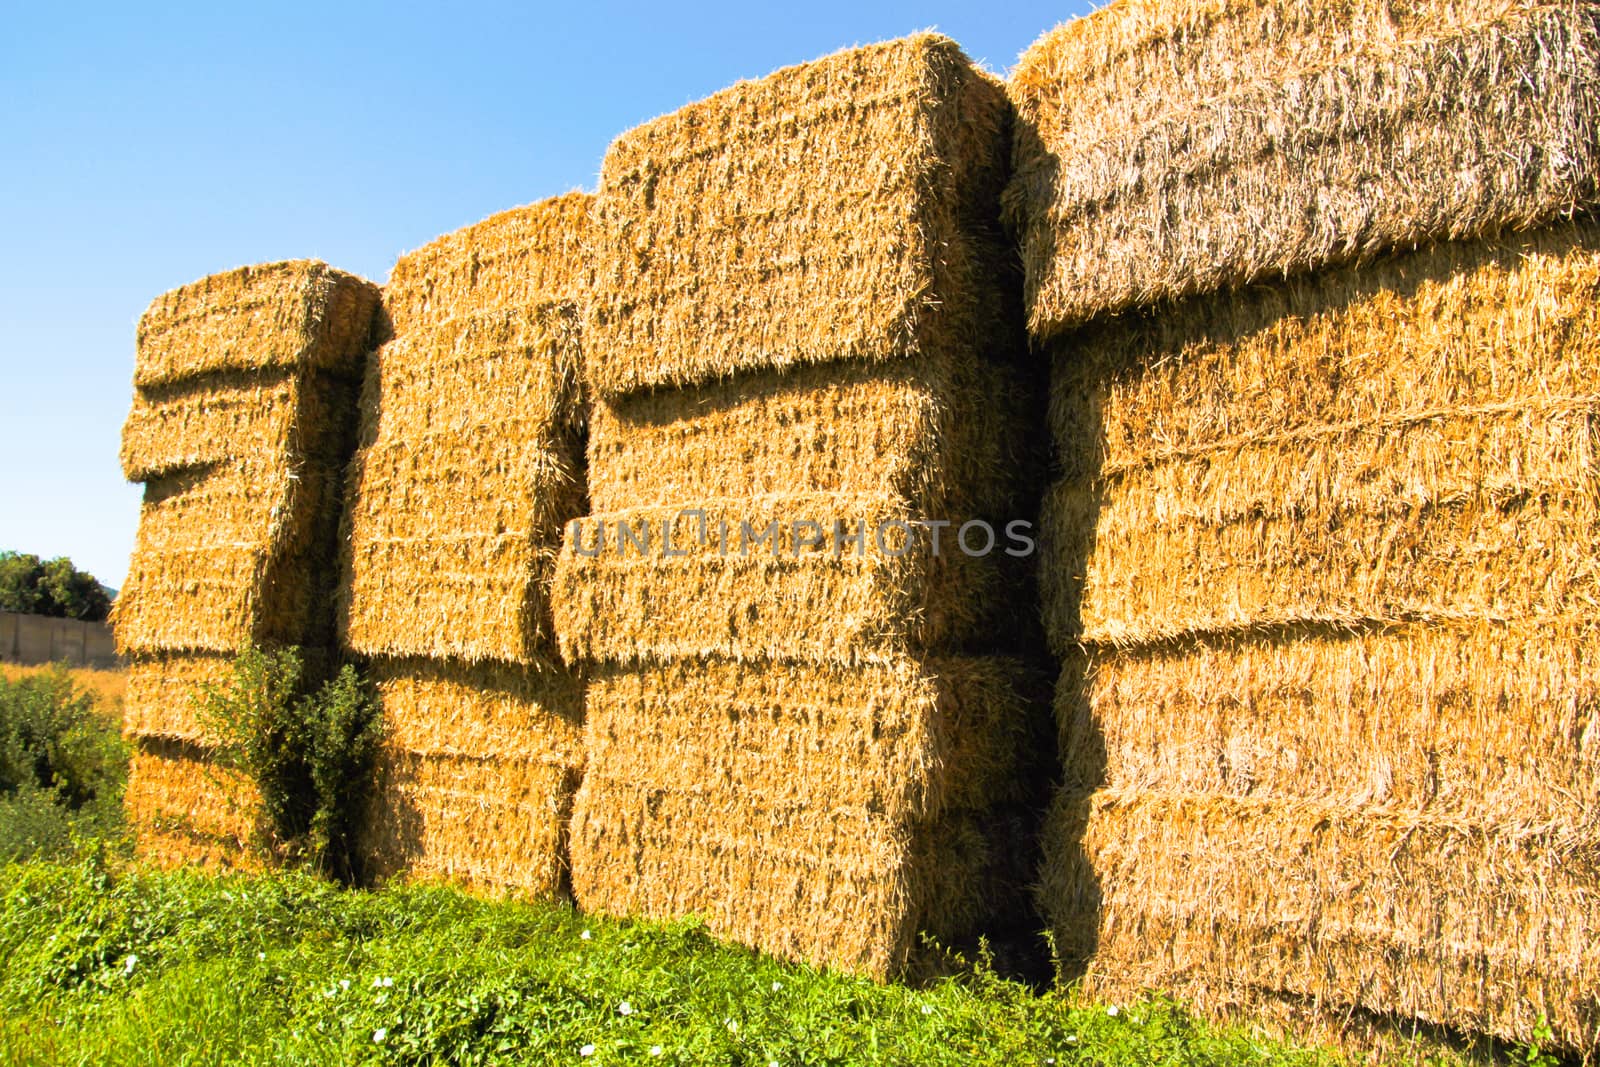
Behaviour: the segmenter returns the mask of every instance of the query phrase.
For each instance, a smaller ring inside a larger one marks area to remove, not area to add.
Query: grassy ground
[[[34,862],[0,869],[0,1062],[80,1064],[352,1063],[971,1064],[1322,1064],[1333,1058],[1197,1025],[1171,1005],[1077,1006],[1064,992],[1044,995],[981,973],[922,989],[881,985],[781,963],[713,942],[698,926],[618,923],[582,916],[563,904],[488,903],[448,889],[417,887],[371,893],[340,891],[305,876],[159,873],[87,860],[69,865]]]
[[[103,670],[83,668],[68,668],[65,673],[82,690],[92,695],[98,707],[108,715],[116,715],[120,720],[122,700],[126,690],[127,678],[126,672],[121,670]],[[0,678],[12,681],[49,674],[57,669],[52,666],[24,666],[0,662]]]

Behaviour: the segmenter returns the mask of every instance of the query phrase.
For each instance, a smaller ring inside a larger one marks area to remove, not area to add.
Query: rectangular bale
[[[1007,614],[1015,589],[1014,544],[991,524],[992,543],[979,526],[968,531],[966,552],[958,527],[939,528],[940,547],[932,545],[935,531],[912,525],[924,518],[879,498],[851,499],[831,494],[796,494],[677,507],[639,507],[573,521],[564,542],[551,595],[556,630],[566,659],[629,663],[718,656],[733,659],[768,658],[842,664],[887,661],[922,651],[994,646],[997,635],[1016,634],[1022,629]]]
[[[1126,791],[1160,790],[1312,802],[1335,808],[1373,808],[1511,823],[1585,825],[1600,814],[1600,759],[1589,740],[1597,728],[1600,687],[1592,650],[1600,645],[1596,621],[1580,615],[1517,622],[1417,623],[1359,629],[1311,628],[1133,649],[1090,648],[1069,660],[1057,686],[1056,711],[1067,781],[1089,790],[1109,782]]]
[[[396,337],[440,325],[447,319],[552,302],[582,303],[593,280],[589,218],[595,197],[577,191],[501,212],[439,238],[397,259],[382,297]]]
[[[584,502],[577,324],[567,305],[542,305],[458,318],[398,337],[376,354],[363,397],[363,437],[346,485],[346,534],[338,621],[345,647],[366,655],[440,657],[534,665],[554,660],[546,592],[565,521],[581,513]]]
[[[1593,3],[1473,1],[1432,5],[1191,2],[1119,3],[1052,31],[1025,52],[1008,86],[1019,114],[1014,176],[1006,194],[1008,214],[1021,236],[1030,328],[1045,339],[1099,314],[1305,271],[1431,240],[1469,238],[1508,227],[1531,227],[1595,203],[1600,187],[1600,32]]]
[[[1018,348],[1019,326],[1004,294],[1011,269],[1000,234],[998,195],[1005,178],[1011,112],[999,83],[975,68],[951,40],[926,32],[891,42],[853,49],[734,86],[621,135],[605,154],[595,215],[597,278],[587,325],[590,385],[604,398],[656,387],[699,384],[741,371],[848,359],[880,361],[952,349],[1008,358]]]
[[[535,758],[503,757],[480,758],[458,754],[409,752],[390,748],[380,755],[375,783],[357,841],[366,874],[380,882],[400,879],[449,882],[480,891],[551,898],[564,894],[566,885],[566,831],[577,774],[567,765]]]
[[[713,934],[783,958],[884,978],[903,970],[912,959],[920,932],[928,931],[948,945],[973,930],[1000,899],[986,876],[991,864],[985,835],[971,830],[970,815],[953,811],[932,824],[909,822],[860,808],[765,807],[732,788],[708,794],[655,788],[590,770],[575,799],[571,843],[573,892],[579,907],[594,913],[669,921],[692,915],[702,918]]]
[[[585,734],[590,772],[639,787],[715,798],[731,791],[766,809],[860,808],[898,818],[933,819],[951,808],[977,808],[1019,798],[1026,786],[1018,770],[1032,732],[1029,677],[1018,661],[983,657],[952,657],[847,668],[763,661],[695,660],[632,668],[597,668],[589,680]]]
[[[166,868],[193,865],[257,869],[262,865],[255,850],[259,801],[252,783],[242,774],[214,763],[210,748],[167,739],[148,738],[137,743],[130,767],[124,802],[135,836],[135,847],[138,857]]]
[[[1071,481],[1110,480],[1172,460],[1228,459],[1246,447],[1308,448],[1351,431],[1407,427],[1441,417],[1513,413],[1521,409],[1592,401],[1600,391],[1600,223],[1588,216],[1539,230],[1436,245],[1362,264],[1136,313],[1085,328],[1052,345],[1050,423],[1065,476]]]
[[[692,389],[661,389],[594,404],[588,447],[591,510],[599,514],[634,507],[802,492],[892,498],[930,518],[1015,515],[1022,508],[1031,470],[1041,466],[1027,416],[1034,405],[1019,374],[966,353],[952,351],[885,364],[866,361],[750,372]]]
[[[1449,1028],[1529,1043],[1547,1023],[1561,1049],[1587,1052],[1600,1040],[1600,1008],[1590,993],[1600,980],[1600,870],[1592,828],[1520,822],[1498,823],[1211,795],[1104,791],[1088,796],[1063,793],[1048,822],[1041,899],[1066,958],[1089,959],[1090,994],[1118,1000],[1152,989],[1175,991],[1212,1016],[1252,1010],[1263,1000],[1288,994],[1329,1013],[1359,1012],[1413,1018]]]
[[[185,470],[148,482],[127,579],[112,610],[118,645],[123,654],[163,652],[234,652],[255,644],[331,644],[333,579],[343,470],[318,464],[255,466],[238,462]]]
[[[1297,281],[1191,300],[1174,308],[1084,330],[1056,346],[1051,419],[1064,474],[1043,507],[1041,587],[1052,641],[1064,653],[1077,641],[1131,645],[1195,634],[1289,624],[1568,614],[1584,599],[1592,575],[1595,421],[1600,412],[1600,363],[1593,349],[1600,282],[1600,227],[1585,219],[1532,233],[1441,246]]]
[[[373,341],[380,293],[371,283],[312,259],[249,266],[207,277],[159,296],[139,319],[134,381],[137,388],[153,388],[229,372],[316,368],[347,377],[359,377],[362,360]]]
[[[203,723],[202,703],[208,690],[226,689],[236,678],[232,657],[220,654],[149,654],[134,657],[127,666],[127,686],[123,700],[123,732],[125,736],[176,741],[204,747],[214,746],[219,740]]]

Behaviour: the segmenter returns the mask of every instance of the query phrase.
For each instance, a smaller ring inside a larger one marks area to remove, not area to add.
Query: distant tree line
[[[107,591],[92,575],[76,569],[69,558],[60,557],[46,561],[35,555],[0,550],[0,611],[70,618],[88,621],[102,621],[107,618],[111,604]]]

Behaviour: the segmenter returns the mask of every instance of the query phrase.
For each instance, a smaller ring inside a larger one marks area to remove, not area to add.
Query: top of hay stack
[[[1024,54],[1009,86],[1020,124],[1006,210],[1022,236],[1030,327],[1044,338],[1098,314],[1358,259],[1421,242],[1480,236],[1507,226],[1533,226],[1596,202],[1600,181],[1600,5],[1562,0],[1337,0],[1124,0],[1046,34]]]
[[[138,324],[135,384],[141,388],[159,387],[223,372],[310,367],[357,376],[369,342],[380,294],[374,284],[315,260],[295,260],[244,267],[203,278],[155,298]]]
[[[502,212],[443,236],[398,259],[383,296],[397,336],[447,319],[479,312],[556,302],[580,302],[592,276],[588,244],[589,218],[594,196],[577,191]]]
[[[620,136],[606,153],[595,215],[597,278],[587,331],[591,384],[605,397],[657,386],[694,384],[747,369],[850,359],[892,359],[952,343],[991,353],[1008,345],[994,321],[1003,305],[996,286],[998,193],[1005,176],[1010,110],[999,84],[972,66],[955,43],[935,34],[920,35],[847,51],[734,86]]]

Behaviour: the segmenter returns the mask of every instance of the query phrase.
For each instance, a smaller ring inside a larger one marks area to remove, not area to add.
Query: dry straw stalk
[[[694,384],[756,368],[851,359],[883,360],[949,349],[1007,356],[1016,346],[1001,290],[1005,272],[996,220],[1011,118],[1001,86],[971,66],[954,42],[930,33],[847,51],[737,85],[620,136],[605,155],[595,215],[597,279],[587,328],[590,383],[605,397],[657,386]]]
[[[1021,235],[1030,328],[1046,338],[1095,315],[1309,269],[1433,239],[1473,237],[1507,226],[1532,227],[1595,201],[1600,164],[1600,39],[1592,3],[1495,0],[1430,4],[1193,1],[1176,3],[1118,3],[1047,34],[1024,55],[1008,87],[1020,113],[1014,176],[1006,195],[1009,216]]]

